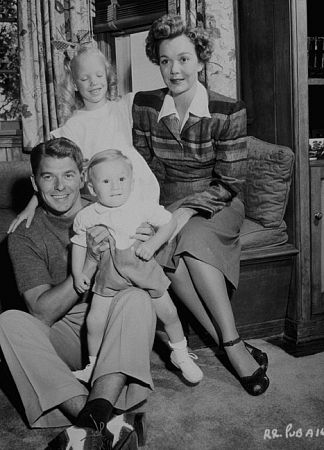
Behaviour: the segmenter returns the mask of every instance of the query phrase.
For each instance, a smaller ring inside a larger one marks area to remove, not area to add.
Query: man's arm
[[[79,295],[75,290],[73,286],[73,280],[70,274],[65,281],[55,286],[47,285],[41,285],[24,292],[23,296],[29,312],[35,317],[46,324],[51,326],[71,309],[79,299]],[[97,265],[97,261],[87,253],[87,256],[83,270],[86,275],[91,279],[95,272]]]
[[[24,284],[20,284],[24,299],[29,312],[38,319],[50,326],[52,325],[69,311],[75,304],[80,297],[74,289],[72,276],[70,275],[63,281],[54,286],[50,284],[51,276],[49,275],[47,266],[37,253],[29,251],[34,242],[29,242],[25,237],[20,237],[18,233],[14,233],[10,235],[9,244],[9,250],[12,246],[10,254],[13,259],[13,264],[16,276],[21,277],[23,271],[30,270],[27,274],[27,278],[32,277],[34,271],[36,270],[38,277],[45,281],[38,285],[29,289],[23,290]],[[87,232],[87,252],[83,270],[86,275],[91,279],[95,272],[102,251],[106,250],[107,246],[106,242],[109,232],[107,228],[102,226],[97,226]],[[30,254],[28,259],[20,257],[24,253],[23,249]],[[14,248],[20,250],[14,252]]]

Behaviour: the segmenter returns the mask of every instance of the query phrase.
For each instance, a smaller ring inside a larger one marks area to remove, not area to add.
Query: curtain
[[[54,40],[75,42],[77,34],[82,30],[88,31],[92,36],[92,26],[93,4],[91,0],[29,0],[25,1],[18,1],[18,23],[20,66],[21,108],[23,135],[23,144],[24,152],[29,152],[37,144],[49,138],[49,132],[62,124],[58,116],[57,111],[56,89],[63,74],[63,63],[64,57],[63,53],[55,49],[51,43]]]

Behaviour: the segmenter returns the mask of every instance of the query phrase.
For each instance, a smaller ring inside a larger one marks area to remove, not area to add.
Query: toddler
[[[72,237],[72,272],[76,290],[81,293],[89,289],[90,281],[82,271],[86,252],[86,229],[96,225],[106,225],[110,232],[109,247],[100,260],[93,288],[93,296],[89,313],[87,319],[89,363],[84,370],[75,372],[76,377],[88,382],[93,372],[104,333],[104,329],[111,304],[119,291],[133,286],[147,290],[151,297],[158,317],[163,323],[169,338],[169,344],[172,350],[171,355],[171,362],[181,370],[185,379],[193,383],[199,382],[203,376],[202,372],[192,359],[188,351],[187,344],[176,309],[167,291],[170,282],[153,257],[157,250],[171,238],[177,226],[175,218],[157,202],[149,199],[143,200],[134,189],[136,178],[130,159],[117,150],[105,150],[91,157],[87,170],[87,184],[92,195],[96,197],[96,202],[86,207],[77,214],[74,223],[75,236]],[[144,222],[148,222],[156,229],[156,233],[146,242],[139,242],[133,238],[139,225]]]

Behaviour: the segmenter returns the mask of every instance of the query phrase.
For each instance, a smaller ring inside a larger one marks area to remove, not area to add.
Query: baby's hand
[[[152,244],[151,246],[149,241],[148,241],[140,244],[135,251],[135,254],[140,258],[146,261],[150,260],[153,257],[155,252],[155,248],[153,248]]]
[[[89,289],[90,285],[90,281],[88,277],[84,274],[82,273],[75,276],[74,277],[74,285],[77,292],[81,294],[82,293],[86,292]]]

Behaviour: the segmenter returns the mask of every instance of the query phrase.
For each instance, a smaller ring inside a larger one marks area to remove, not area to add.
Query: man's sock
[[[79,427],[88,427],[93,428],[98,430],[102,428],[102,424],[106,425],[111,418],[113,414],[114,409],[112,404],[108,400],[101,398],[97,398],[86,403],[84,407],[80,412],[76,420],[75,425]]]

